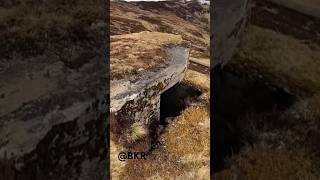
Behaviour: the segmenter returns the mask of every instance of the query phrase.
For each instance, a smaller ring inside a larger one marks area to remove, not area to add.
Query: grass
[[[185,77],[183,81],[191,86],[196,88],[203,92],[208,92],[209,94],[210,88],[210,79],[209,75],[203,74],[199,72],[192,70],[188,69],[186,73]]]
[[[111,172],[113,179],[128,179],[132,180],[151,179],[182,179],[194,179],[205,180],[209,179],[210,173],[210,122],[209,109],[206,103],[201,106],[197,105],[187,107],[181,114],[180,116],[174,118],[165,130],[159,137],[160,143],[147,157],[147,160],[129,160],[124,164],[110,163],[119,166],[115,168],[114,172]],[[208,91],[209,85],[208,75],[203,74],[188,70],[184,81],[188,81],[189,84],[204,91]],[[111,157],[111,161],[120,161]],[[111,154],[111,155],[116,157],[117,153],[116,152]],[[204,81],[199,80],[204,77]],[[139,125],[137,129],[141,129]],[[118,147],[118,154],[120,150]],[[143,140],[145,138],[141,136]],[[140,138],[137,142],[141,140]]]
[[[2,40],[0,43],[0,59],[3,58],[9,59],[18,54],[24,57],[30,57],[43,54],[53,53],[68,58],[73,56],[70,46],[76,47],[81,50],[89,48],[101,47],[102,42],[99,38],[103,37],[104,29],[102,23],[104,22],[102,1],[98,0],[89,1],[81,0],[77,1],[73,0],[66,0],[28,1],[18,0],[10,3],[7,1],[0,4],[0,36]]]
[[[134,142],[139,140],[140,139],[144,138],[147,134],[148,133],[147,129],[144,124],[137,122],[135,123],[133,123],[130,127],[127,133],[126,137],[128,138],[127,142]]]
[[[110,10],[111,8],[111,35],[115,35],[133,33],[144,31],[159,32],[181,35],[183,39],[192,43],[191,56],[198,57],[208,58],[210,54],[208,50],[210,45],[210,38],[208,26],[208,22],[202,20],[193,14],[194,7],[188,7],[180,3],[166,2],[167,6],[162,3],[155,5],[151,2],[137,5],[124,2],[111,2]],[[185,18],[189,16],[189,19]]]
[[[202,93],[202,95],[200,97],[206,105],[209,105],[210,103],[210,76],[207,74],[203,74],[199,72],[192,70],[188,69],[186,72],[186,74],[183,80],[183,83],[185,83],[196,89],[200,90]]]
[[[241,134],[240,139],[243,144],[239,153],[225,159],[226,165],[226,169],[216,174],[216,179],[244,179],[248,180],[259,179],[263,180],[266,179],[276,180],[285,179],[320,179],[319,167],[320,169],[319,158],[320,152],[318,149],[318,143],[320,139],[320,125],[319,106],[315,105],[319,102],[314,96],[313,98],[301,99],[288,109],[284,111],[280,112],[275,111],[266,113],[249,113],[237,121]]]
[[[183,112],[181,116],[177,117],[164,134],[160,137],[164,145],[156,149],[150,154],[147,156],[147,160],[130,160],[126,166],[126,171],[122,174],[121,179],[191,179],[195,178],[200,179],[208,179],[209,175],[210,148],[209,141],[210,140],[209,129],[210,120],[208,111],[204,108],[196,107],[190,107]]]
[[[195,160],[201,160],[205,161],[209,160],[210,154],[209,156],[210,149],[209,151],[210,123],[209,114],[207,109],[198,107],[190,107],[185,110],[182,115],[176,118],[174,123],[170,125],[170,127],[167,132],[164,133],[163,138],[166,143],[168,152],[169,158],[174,159],[179,159],[186,163],[189,162],[195,162]]]
[[[176,35],[164,33],[156,32],[150,32],[144,31],[144,32],[120,35],[111,36],[111,50],[110,55],[111,59],[110,64],[111,69],[110,73],[111,79],[114,77],[122,77],[128,74],[135,74],[138,72],[142,72],[148,69],[153,68],[169,60],[167,53],[164,47],[173,44],[182,44],[183,42],[181,35]]]
[[[218,179],[244,179],[248,180],[255,179],[280,179],[319,179],[319,167],[320,152],[318,149],[318,143],[320,139],[320,82],[317,77],[320,77],[320,49],[319,45],[312,42],[299,40],[287,35],[269,29],[265,29],[254,25],[249,25],[247,31],[244,35],[238,51],[235,56],[235,58],[228,66],[241,73],[245,76],[257,80],[267,82],[273,86],[276,86],[289,92],[298,98],[292,106],[285,110],[279,112],[275,111],[264,113],[249,113],[239,121],[238,127],[241,129],[242,141],[245,145],[240,152],[227,160],[228,164],[226,169],[216,175]]]
[[[291,116],[299,116],[299,119],[306,119],[318,121],[320,117],[320,82],[318,78],[320,75],[320,49],[319,45],[308,42],[303,42],[286,35],[270,30],[251,25],[248,31],[245,35],[235,61],[231,61],[231,65],[244,72],[256,77],[260,75],[264,76],[272,84],[284,89],[291,91],[294,95],[299,97],[297,103],[289,111],[296,113]]]
[[[117,75],[136,73],[139,69],[143,72],[146,69],[155,67],[157,64],[165,62],[166,58],[161,50],[161,44],[174,44],[181,43],[182,39],[189,41],[193,44],[190,54],[195,57],[208,57],[209,37],[208,31],[203,28],[203,22],[195,23],[181,19],[178,15],[185,17],[185,13],[180,12],[184,7],[163,7],[160,14],[156,12],[159,7],[150,5],[147,10],[141,6],[124,3],[111,2],[111,34],[120,36],[111,36],[111,49],[116,51],[111,52],[111,76]],[[190,106],[182,112],[180,116],[174,118],[159,138],[160,143],[148,155],[146,160],[130,160],[126,161],[125,166],[119,165],[121,171],[117,170],[113,179],[128,179],[132,180],[151,179],[209,179],[210,172],[209,163],[210,159],[209,157],[210,149],[209,145],[210,133],[210,121],[208,103],[210,98],[209,93],[210,85],[209,76],[188,69],[184,82],[201,91],[205,94],[205,103],[199,103],[196,105]],[[139,124],[136,128],[134,125],[126,136],[136,141],[135,146],[139,146],[138,142],[145,143],[145,134]],[[130,33],[136,33],[149,30],[155,34],[144,32],[140,34],[127,34]],[[121,61],[125,59],[131,59],[125,63]],[[148,132],[146,136],[151,134],[156,132]],[[133,149],[137,149],[137,147],[129,147]],[[118,161],[115,157],[112,161]]]
[[[118,158],[118,154],[123,151],[123,148],[111,140],[110,141],[110,174],[112,178],[112,179],[116,180],[120,178],[121,174],[125,171],[125,167],[126,163],[125,161],[119,161]]]
[[[224,171],[216,175],[218,179],[231,179],[238,178],[236,179],[257,180],[271,180],[294,179],[306,179],[315,180],[320,178],[316,163],[305,151],[300,150],[290,150],[283,148],[276,148],[264,145],[265,144],[258,144],[247,148],[240,153],[236,159],[232,164],[230,169]]]
[[[320,89],[320,82],[317,77],[320,77],[320,69],[318,68],[320,65],[320,48],[318,45],[311,42],[306,42],[300,41],[292,37],[270,30],[261,28],[257,26],[251,25],[244,36],[239,52],[236,56],[237,60],[231,63],[243,72],[247,72],[251,76],[259,76],[256,72],[258,70],[259,74],[265,76],[275,84],[281,87],[284,87],[297,94],[317,93]]]

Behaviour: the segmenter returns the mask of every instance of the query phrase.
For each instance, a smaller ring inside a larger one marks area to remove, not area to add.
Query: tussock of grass
[[[129,132],[126,133],[128,133],[127,138],[128,138],[128,142],[133,142],[143,138],[148,134],[147,129],[142,123],[136,122],[137,123],[133,123],[129,129]]]

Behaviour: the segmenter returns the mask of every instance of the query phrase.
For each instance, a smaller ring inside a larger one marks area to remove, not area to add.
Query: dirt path
[[[205,63],[201,62],[198,60],[194,58],[190,58],[189,61],[190,61],[189,66],[188,68],[192,70],[194,70],[201,73],[205,74],[209,74],[210,72],[210,63]]]

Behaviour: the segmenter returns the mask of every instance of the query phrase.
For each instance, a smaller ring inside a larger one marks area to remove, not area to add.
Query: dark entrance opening
[[[160,123],[164,125],[166,125],[166,118],[179,116],[184,109],[188,106],[187,101],[189,99],[195,98],[201,95],[203,93],[202,92],[188,85],[182,83],[178,83],[166,91],[162,94],[161,93],[160,104]]]

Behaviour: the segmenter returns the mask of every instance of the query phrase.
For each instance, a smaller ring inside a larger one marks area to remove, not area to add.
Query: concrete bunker
[[[186,71],[188,62],[190,45],[178,35],[154,32],[142,32],[111,37],[111,59],[110,63],[111,67],[110,109],[111,113],[110,126],[111,131],[115,136],[119,142],[126,146],[129,142],[126,138],[122,137],[125,131],[134,123],[139,123],[147,129],[152,129],[152,124],[157,124],[160,120],[160,104],[161,95],[169,89],[174,86],[182,80]]]

